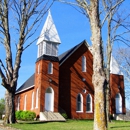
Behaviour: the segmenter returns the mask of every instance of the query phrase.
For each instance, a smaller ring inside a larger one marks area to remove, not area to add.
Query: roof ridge
[[[58,56],[60,64],[60,65],[69,58],[69,56],[73,54],[81,45],[85,43],[88,47],[89,46],[87,42],[85,41],[87,40],[83,40],[83,41],[70,49],[66,51],[60,55]]]

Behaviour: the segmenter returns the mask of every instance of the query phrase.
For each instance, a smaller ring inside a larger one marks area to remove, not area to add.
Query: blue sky
[[[90,41],[90,32],[88,22],[86,16],[85,16],[70,6],[66,5],[67,4],[62,4],[58,2],[55,2],[51,8],[51,14],[61,40],[61,44],[59,46],[59,54],[63,53],[64,52],[74,46],[81,42],[85,39],[88,41]],[[22,56],[22,61],[19,75],[18,84],[17,88],[25,82],[35,71],[35,64],[37,57],[37,46],[35,41],[34,45],[33,43],[29,48],[25,50]],[[5,55],[4,50],[2,45],[0,45],[0,57],[4,62],[5,60]],[[44,24],[44,22],[47,16],[47,14],[46,14],[40,27],[38,30],[36,35],[40,35],[41,30]],[[0,98],[4,98],[5,90],[2,85],[1,87],[0,85]],[[14,49],[14,45],[12,49],[12,50]],[[1,83],[1,78],[0,81]]]
[[[90,39],[91,35],[90,28],[88,21],[88,20],[85,15],[84,15],[80,13],[72,7],[63,3],[55,2],[53,6],[51,8],[51,14],[57,29],[59,35],[61,40],[61,43],[59,47],[59,54],[60,54],[64,52],[74,46],[81,42],[85,39],[91,45]],[[18,87],[17,88],[25,82],[35,71],[35,64],[37,57],[37,47],[36,43],[34,43],[27,49],[26,49],[24,53],[23,53],[21,66],[19,74],[18,85]],[[0,45],[0,57],[4,62],[5,60],[4,56],[5,54],[2,45]],[[36,35],[40,35],[41,30],[44,24],[45,18],[46,20],[46,14],[45,17],[44,17],[40,27],[38,30]],[[1,85],[0,88],[0,98],[4,98],[5,90]],[[105,32],[104,30],[104,34],[105,36]],[[13,47],[12,51],[14,49]],[[0,81],[1,83],[1,78]]]

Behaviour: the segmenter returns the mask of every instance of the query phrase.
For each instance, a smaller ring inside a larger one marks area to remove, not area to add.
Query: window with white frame
[[[84,56],[82,56],[82,72],[86,72],[86,57]]]
[[[38,64],[38,74],[40,74],[40,64]]]
[[[46,43],[46,54],[48,55],[57,56],[58,54],[58,44],[49,42],[50,43]]]
[[[88,112],[92,112],[92,98],[90,94],[88,94],[86,98],[86,111]]]
[[[25,95],[24,98],[24,111],[26,111],[27,98],[27,95]]]
[[[32,104],[31,109],[34,109],[34,91],[32,94]]]
[[[116,107],[115,105],[116,109],[116,113],[119,114],[117,113],[122,113],[122,98],[120,93],[117,93],[115,99],[115,103]]]
[[[20,97],[18,97],[17,100],[17,111],[21,110],[20,109]]]
[[[36,95],[36,108],[38,108],[38,98],[39,92],[39,88],[37,88]]]
[[[50,62],[48,65],[48,74],[53,74],[53,63]]]
[[[78,94],[77,96],[76,103],[77,103],[76,110],[78,112],[82,112],[83,110],[83,99],[82,94]]]

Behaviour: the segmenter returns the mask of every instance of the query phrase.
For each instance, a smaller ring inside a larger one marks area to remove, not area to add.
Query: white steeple
[[[42,43],[40,42],[46,41],[58,43],[61,43],[58,33],[52,18],[50,11],[49,10],[47,18],[44,25],[39,38],[37,42],[37,44]]]
[[[39,38],[37,42],[38,48],[38,57],[39,57],[45,54],[46,55],[53,56],[57,56],[58,54],[58,46],[61,42],[56,28],[51,15],[50,11],[49,10],[47,18],[44,25]]]
[[[123,74],[120,69],[119,65],[113,56],[111,56],[110,69],[110,73],[112,74],[123,75]]]

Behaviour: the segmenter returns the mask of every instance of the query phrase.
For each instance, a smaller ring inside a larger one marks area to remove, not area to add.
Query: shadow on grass
[[[109,127],[112,129],[119,128],[123,128],[130,127],[130,126],[115,126],[113,127]]]
[[[19,121],[16,123],[21,124],[41,124],[46,123],[55,122],[57,121]],[[62,122],[66,122],[64,121],[59,121]],[[58,120],[57,122],[59,122]]]
[[[19,121],[16,123],[21,124],[36,124],[49,123],[46,121]]]

